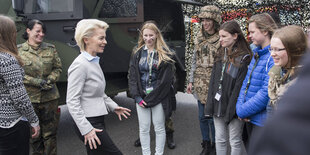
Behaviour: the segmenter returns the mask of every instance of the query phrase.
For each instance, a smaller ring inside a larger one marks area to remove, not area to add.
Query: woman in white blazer
[[[120,150],[115,145],[105,130],[104,119],[104,115],[108,115],[108,111],[115,112],[121,121],[121,116],[127,118],[130,114],[130,110],[126,108],[118,106],[114,101],[105,94],[104,89],[105,91],[106,82],[102,71],[99,64],[99,58],[96,53],[103,53],[105,45],[107,44],[106,37],[106,29],[108,28],[108,24],[102,21],[94,19],[84,19],[79,21],[76,27],[75,35],[75,39],[82,53],[73,61],[68,70],[67,105],[70,113],[76,124],[76,125],[80,132],[81,138],[84,137],[84,143],[86,147],[88,155],[106,154],[111,155],[121,155]]]

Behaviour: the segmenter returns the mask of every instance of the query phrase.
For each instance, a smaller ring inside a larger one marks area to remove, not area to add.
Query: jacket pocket
[[[42,59],[43,63],[47,63],[48,64],[53,62],[53,57],[51,56],[42,56]]]
[[[51,70],[52,72],[53,64],[53,57],[51,56],[42,56],[42,59],[44,71],[46,74],[50,74]]]

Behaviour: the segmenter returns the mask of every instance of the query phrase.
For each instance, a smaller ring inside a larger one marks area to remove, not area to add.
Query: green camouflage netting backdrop
[[[264,0],[266,1],[258,0],[219,0],[215,1],[205,0],[196,0],[194,1],[202,3],[205,5],[216,5],[221,9],[222,13],[222,18],[223,22],[234,19],[239,23],[246,37],[248,36],[247,27],[247,22],[250,17],[255,14],[267,12],[278,16],[278,20],[279,26],[292,25],[298,25],[303,27],[305,31],[310,24],[310,2],[307,0]],[[191,65],[192,56],[193,52],[194,42],[196,35],[200,29],[200,23],[195,20],[200,10],[201,6],[196,6],[188,4],[182,4],[185,21],[186,37],[186,49],[185,60],[187,75],[187,80],[189,75],[188,75]]]

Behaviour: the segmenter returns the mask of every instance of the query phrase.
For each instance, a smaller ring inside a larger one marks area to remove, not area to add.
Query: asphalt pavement
[[[171,150],[166,145],[164,155],[198,155],[202,149],[200,144],[201,142],[201,137],[198,116],[198,107],[196,101],[192,95],[183,93],[177,93],[177,109],[172,117],[175,129],[174,135],[174,139],[176,143],[176,148]],[[127,97],[125,92],[123,92],[114,97],[113,100],[121,106],[126,107],[132,110],[131,115],[128,119],[124,119],[119,122],[117,115],[111,112],[105,119],[106,129],[110,136],[114,142],[124,155],[141,155],[141,148],[133,145],[135,140],[138,138],[138,122],[135,104],[133,99]],[[61,106],[61,117],[57,135],[58,155],[86,155],[86,150],[84,144],[78,138],[73,127],[73,120],[69,113],[66,104]],[[155,146],[155,138],[153,128],[151,131],[151,146],[152,154],[154,154]]]

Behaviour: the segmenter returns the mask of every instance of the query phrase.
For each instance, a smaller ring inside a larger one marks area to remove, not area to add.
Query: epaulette
[[[55,48],[55,45],[54,45],[50,43],[42,42],[41,47],[44,48],[50,47]]]
[[[18,43],[17,48],[21,48],[23,44],[19,44]]]
[[[21,47],[23,51],[28,51],[29,49],[29,47],[27,43],[25,42],[21,44],[18,44],[17,47],[19,50]]]

